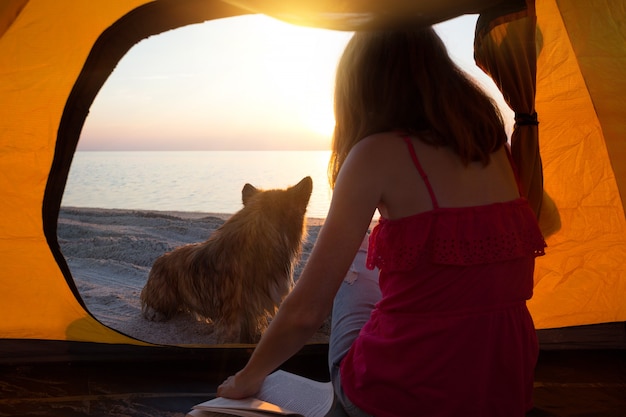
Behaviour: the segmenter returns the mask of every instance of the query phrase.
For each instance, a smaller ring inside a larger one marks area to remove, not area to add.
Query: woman
[[[350,415],[400,416],[521,416],[530,408],[537,343],[533,324],[525,303],[532,295],[534,257],[543,254],[545,244],[534,216],[520,191],[509,154],[502,119],[494,103],[451,62],[444,45],[431,27],[418,29],[356,33],[348,44],[338,66],[335,90],[336,125],[329,172],[334,191],[329,213],[305,269],[245,367],[218,388],[218,395],[237,399],[255,394],[266,376],[302,347],[333,309],[333,323],[329,358],[331,375],[338,398]],[[382,217],[370,236],[366,270],[363,250],[358,251],[376,209]],[[348,273],[353,262],[357,271]]]

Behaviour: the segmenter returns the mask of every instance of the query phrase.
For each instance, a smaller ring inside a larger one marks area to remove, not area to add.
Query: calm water
[[[327,167],[330,151],[155,151],[84,152],[75,153],[62,202],[64,206],[133,209],[191,211],[222,213],[234,213],[242,207],[241,190],[246,182],[260,188],[284,188],[295,184],[307,175],[313,178],[313,191],[307,212],[308,217],[325,218],[329,206],[331,194],[327,178]]]

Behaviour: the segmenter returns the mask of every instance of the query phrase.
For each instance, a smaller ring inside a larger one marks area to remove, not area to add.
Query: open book
[[[304,417],[323,417],[332,409],[334,397],[332,383],[316,381],[284,371],[278,370],[267,377],[256,397],[238,400],[233,400],[220,397],[195,405],[186,417],[209,417],[226,416],[259,417],[295,416]]]

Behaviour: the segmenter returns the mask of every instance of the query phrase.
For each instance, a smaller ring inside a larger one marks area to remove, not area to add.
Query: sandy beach
[[[203,241],[231,215],[191,212],[101,209],[63,207],[60,213],[58,223],[58,240],[80,294],[89,311],[102,323],[129,336],[152,343],[174,345],[215,345],[211,325],[188,315],[180,315],[166,322],[150,322],[142,317],[139,295],[147,279],[150,268],[155,259],[164,253],[184,244]],[[313,246],[323,221],[309,218],[307,222],[308,237],[303,246],[303,253],[295,274],[296,279]],[[310,343],[328,342],[328,323],[326,323]]]

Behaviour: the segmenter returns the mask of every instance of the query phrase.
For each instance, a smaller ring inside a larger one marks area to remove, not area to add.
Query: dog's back
[[[285,190],[259,190],[249,184],[245,185],[242,192],[244,207],[212,234],[206,242],[184,246],[160,257],[154,264],[147,283],[141,294],[144,314],[149,319],[167,318],[181,309],[209,318],[213,321],[220,341],[254,342],[267,325],[267,317],[273,317],[278,307],[293,285],[293,273],[306,233],[305,213],[312,190],[312,180],[307,176],[298,184]]]

